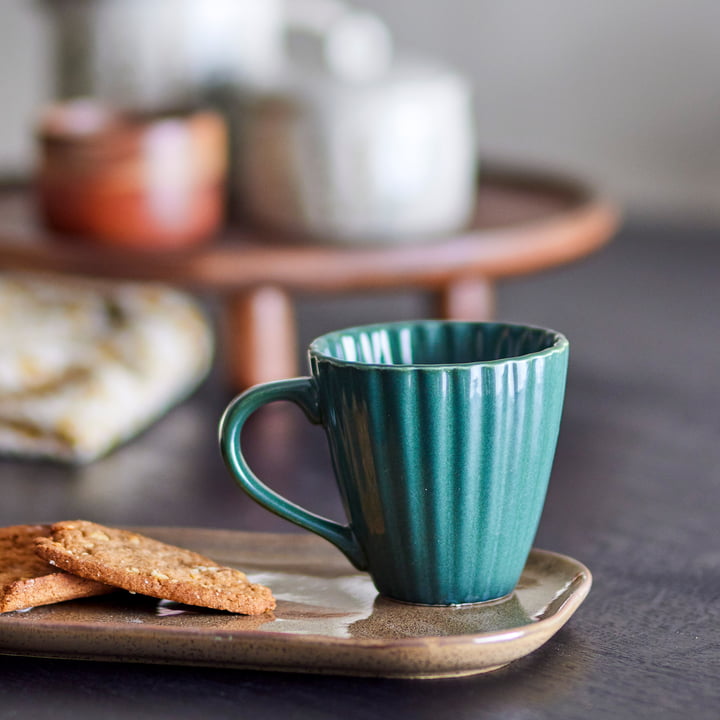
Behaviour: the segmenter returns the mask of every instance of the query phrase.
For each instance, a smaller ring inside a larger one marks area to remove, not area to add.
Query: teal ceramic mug
[[[488,601],[511,594],[519,578],[536,534],[553,461],[563,405],[569,345],[564,336],[552,330],[512,324],[441,321],[420,321],[371,325],[332,332],[315,339],[308,348],[312,376],[257,385],[237,397],[226,410],[220,425],[220,445],[226,464],[242,488],[266,509],[333,542],[359,570],[368,570],[380,594],[400,601],[436,605],[450,605]],[[323,425],[349,525],[343,525],[311,513],[274,492],[254,475],[241,452],[240,433],[247,418],[263,404],[284,399],[298,404],[312,422]]]

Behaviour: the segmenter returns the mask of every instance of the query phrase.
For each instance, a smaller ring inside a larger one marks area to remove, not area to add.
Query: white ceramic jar
[[[204,99],[208,89],[264,86],[275,82],[286,72],[289,46],[297,45],[304,56],[317,56],[340,74],[367,74],[368,69],[383,70],[391,51],[391,37],[381,20],[371,13],[357,9],[342,0],[44,0],[54,27],[56,50],[56,95],[60,98],[89,97],[123,107],[155,109]]]
[[[284,61],[284,6],[281,0],[47,0],[46,5],[51,13],[57,45],[56,94],[62,98],[88,96],[118,105],[151,109],[191,101],[195,93],[214,83],[231,83],[256,82],[277,74]]]
[[[288,234],[337,244],[360,243],[415,242],[456,231],[469,221],[475,202],[476,148],[472,91],[464,77],[447,68],[423,62],[400,61],[382,76],[361,82],[343,81],[328,74],[298,72],[276,91],[246,99],[242,109],[242,144],[237,169],[238,201],[252,221]]]

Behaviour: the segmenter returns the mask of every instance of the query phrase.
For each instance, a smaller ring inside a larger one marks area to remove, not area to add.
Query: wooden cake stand
[[[0,191],[0,266],[4,269],[59,272],[119,279],[162,281],[197,290],[213,290],[222,296],[229,320],[226,343],[231,356],[231,380],[237,388],[296,374],[297,343],[293,296],[296,292],[328,293],[389,288],[417,288],[432,292],[437,299],[437,316],[447,318],[488,320],[493,314],[494,283],[502,278],[539,271],[583,257],[609,241],[618,225],[617,209],[580,181],[541,174],[484,169],[480,178],[475,216],[468,228],[452,236],[421,243],[366,246],[311,245],[279,238],[266,232],[242,228],[231,229],[206,246],[181,251],[131,251],[98,246],[48,234],[38,223],[31,193],[21,188]]]

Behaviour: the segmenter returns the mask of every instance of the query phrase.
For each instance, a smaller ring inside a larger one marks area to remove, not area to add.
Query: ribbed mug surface
[[[232,401],[220,424],[221,447],[226,463],[241,487],[264,507],[336,544],[355,566],[370,573],[380,593],[397,600],[434,605],[451,605],[493,600],[511,593],[520,577],[537,530],[553,462],[563,405],[569,346],[564,336],[552,330],[509,324],[439,321],[419,321],[352,328],[324,335],[311,343],[309,350],[312,377],[284,380],[253,387]],[[335,473],[349,523],[345,526],[319,516],[280,496],[254,475],[242,453],[239,442],[243,424],[256,409],[277,399],[297,402],[311,421],[324,425]]]
[[[351,527],[364,551],[368,569],[381,593],[400,600],[437,604],[470,603],[502,597],[514,590],[535,536],[546,493],[559,430],[567,365],[567,341],[556,333],[527,327],[493,324],[428,322],[360,328],[328,335],[314,342],[309,352],[335,471]]]

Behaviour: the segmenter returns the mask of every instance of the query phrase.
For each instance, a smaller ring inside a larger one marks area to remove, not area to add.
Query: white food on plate
[[[196,387],[210,368],[213,344],[211,326],[191,296],[163,285],[97,281],[53,276],[2,273],[0,281],[0,453],[50,458],[73,462],[89,462],[140,431]]]

